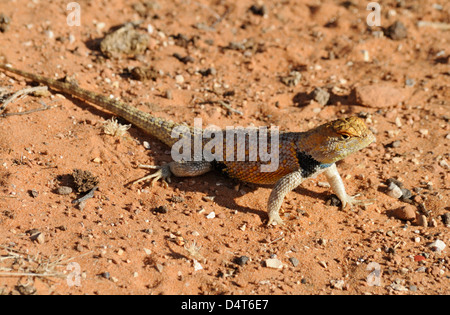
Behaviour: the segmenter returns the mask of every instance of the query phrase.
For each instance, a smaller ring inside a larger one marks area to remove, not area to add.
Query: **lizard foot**
[[[276,225],[283,226],[284,224],[283,220],[281,218],[278,213],[269,213],[269,219],[267,225],[268,226],[272,225]]]
[[[148,175],[133,182],[132,185],[145,181],[152,180],[151,182],[151,186],[153,186],[157,181],[161,179],[163,186],[167,188],[168,186],[168,182],[170,183],[171,182],[170,178],[172,174],[170,170],[170,168],[169,164],[167,164],[162,166],[144,165],[140,165],[137,167],[142,168],[151,169],[155,169],[159,170],[152,174]]]
[[[351,196],[347,195],[346,200],[343,200],[342,203],[342,209],[344,209],[345,208],[347,204],[351,207],[354,205],[358,205],[367,206],[373,204],[376,199],[355,199],[361,195],[359,194],[354,195],[356,196]]]

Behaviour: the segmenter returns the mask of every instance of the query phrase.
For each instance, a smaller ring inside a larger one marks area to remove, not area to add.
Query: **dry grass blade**
[[[0,277],[40,277],[51,278],[49,277],[65,278],[66,276],[63,272],[59,272],[57,269],[65,267],[67,261],[72,259],[64,260],[64,255],[60,255],[55,257],[47,257],[39,253],[34,255],[29,254],[12,248],[8,246],[0,245],[0,249],[7,251],[5,255],[0,256],[0,262],[3,266],[0,265]]]

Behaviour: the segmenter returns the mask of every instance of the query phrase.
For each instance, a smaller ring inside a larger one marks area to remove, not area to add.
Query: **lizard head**
[[[323,164],[330,164],[342,159],[350,154],[366,147],[376,140],[374,135],[361,118],[357,117],[349,117],[347,118],[339,119],[322,125],[305,133],[306,134],[305,141],[301,145],[314,159]]]

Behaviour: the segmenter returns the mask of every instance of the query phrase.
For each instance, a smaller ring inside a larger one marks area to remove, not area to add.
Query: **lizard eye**
[[[351,137],[347,134],[341,134],[341,138],[344,140],[346,140],[350,138]]]

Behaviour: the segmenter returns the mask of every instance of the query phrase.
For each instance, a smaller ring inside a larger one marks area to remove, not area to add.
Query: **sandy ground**
[[[267,227],[266,203],[271,188],[237,183],[214,173],[191,179],[175,178],[169,186],[125,185],[147,174],[137,164],[160,164],[170,161],[170,149],[134,127],[118,138],[104,134],[103,124],[112,114],[56,91],[22,98],[7,105],[5,114],[24,113],[0,118],[0,294],[430,294],[449,294],[450,275],[449,180],[450,109],[449,24],[450,2],[443,0],[381,1],[380,26],[367,26],[367,1],[352,0],[214,1],[161,0],[155,1],[78,1],[81,9],[80,26],[69,26],[77,21],[64,0],[15,0],[0,2],[0,58],[15,67],[53,78],[68,77],[83,87],[118,99],[161,117],[191,124],[195,118],[202,118],[204,126],[280,126],[281,130],[304,131],[330,120],[353,115],[364,117],[377,138],[377,142],[337,164],[349,194],[362,193],[360,198],[375,199],[373,205],[343,209],[326,203],[332,194],[323,176],[308,181],[285,198],[282,216],[288,227]],[[60,195],[57,187],[69,185],[73,169],[87,170],[99,179],[99,188],[81,209],[71,203],[78,194]],[[127,22],[134,22],[139,46],[128,53],[101,52],[104,37]],[[1,72],[0,79],[2,102],[12,93],[31,86],[32,82]],[[398,199],[389,195],[387,180],[394,178],[408,196]],[[137,81],[130,73],[134,67],[152,68],[153,78]],[[269,258],[281,262],[280,268],[271,268]],[[317,97],[312,93],[317,87],[330,94],[324,93]],[[47,106],[45,111],[27,112]]]

